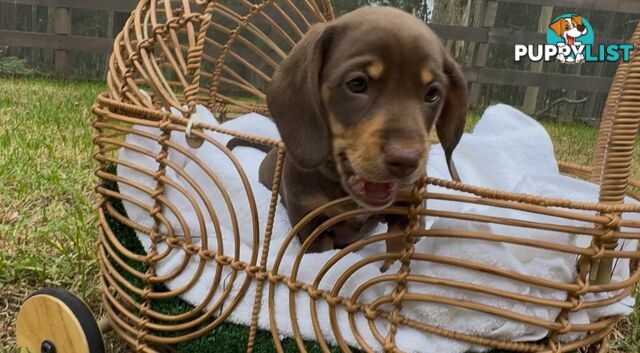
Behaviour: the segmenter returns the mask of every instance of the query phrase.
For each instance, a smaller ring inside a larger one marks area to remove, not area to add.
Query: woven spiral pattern
[[[210,167],[197,160],[193,154],[170,140],[173,133],[184,132],[198,104],[203,104],[223,120],[251,111],[267,115],[264,90],[276,68],[313,23],[334,19],[330,0],[186,0],[180,1],[142,0],[116,39],[107,82],[109,90],[98,97],[95,107],[96,151],[99,203],[99,250],[104,306],[114,330],[138,352],[155,352],[158,345],[186,342],[210,332],[225,320],[244,296],[259,298],[266,292],[268,306],[255,299],[249,328],[247,352],[253,351],[259,314],[268,315],[275,349],[283,352],[275,310],[276,305],[288,305],[294,337],[301,351],[306,351],[298,323],[310,319],[320,347],[328,352],[327,334],[318,323],[317,304],[328,303],[332,333],[342,351],[351,351],[336,321],[339,313],[347,313],[359,349],[371,352],[373,342],[367,342],[354,321],[357,316],[367,318],[370,332],[385,352],[399,352],[395,333],[402,326],[465,342],[521,352],[568,352],[578,349],[604,352],[608,335],[619,318],[611,317],[589,324],[570,324],[569,313],[611,305],[631,293],[640,275],[637,265],[640,252],[617,250],[618,241],[640,239],[640,223],[625,219],[625,213],[640,212],[640,207],[622,203],[629,184],[640,185],[628,177],[640,118],[640,55],[633,55],[631,63],[620,65],[603,117],[600,136],[593,167],[561,163],[562,172],[596,182],[601,186],[600,203],[587,203],[491,190],[427,177],[416,184],[412,192],[401,195],[410,206],[389,208],[379,213],[407,215],[410,224],[404,230],[374,235],[342,249],[323,265],[312,283],[298,281],[304,250],[322,230],[348,218],[375,213],[358,207],[348,198],[333,201],[309,214],[287,235],[273,262],[267,265],[276,209],[279,205],[278,188],[285,152],[282,142],[199,123],[192,133],[225,154],[234,165],[237,178],[243,182],[245,194],[231,196]],[[576,257],[577,275],[573,283],[541,279],[479,263],[417,252],[413,242],[423,237],[471,239],[512,244]],[[436,303],[497,316],[549,330],[549,338],[537,343],[507,342],[460,333],[413,320],[401,310],[408,303]],[[266,230],[259,231],[257,208],[247,176],[234,156],[216,140],[203,133],[207,129],[280,149]],[[239,224],[251,224],[253,244],[250,260],[241,260],[237,247],[225,246],[215,208],[205,202],[207,190],[198,187],[181,168],[167,157],[176,152],[195,162],[210,179],[228,207],[235,244],[239,244]],[[559,301],[411,272],[413,265],[426,262],[470,269],[512,281],[567,292],[567,300]],[[472,230],[424,230],[419,227],[418,217],[437,217],[511,226],[517,229],[556,232],[591,237],[590,246],[580,247]],[[485,294],[497,298],[558,309],[557,319],[549,321],[480,304],[412,290],[416,284],[430,284]],[[323,279],[347,254],[381,244],[393,237],[403,237],[408,245],[401,253],[369,255],[343,272],[331,287],[322,286]],[[547,222],[446,211],[425,207],[427,200],[477,204],[549,217]],[[281,263],[298,230],[329,208],[338,206],[353,209],[321,224],[298,252],[295,265],[288,271],[281,270]],[[170,314],[160,309],[163,301],[181,296],[200,280],[206,266],[216,266],[215,276],[201,305]],[[209,244],[206,236],[198,243],[177,206],[164,196],[169,188],[180,193],[193,205],[204,202],[198,213],[200,230],[214,234],[215,244]],[[345,293],[350,277],[364,267],[392,258],[400,262],[397,272],[386,272]],[[111,218],[149,237],[149,251],[135,251],[117,235]],[[136,223],[111,203],[115,198],[145,209],[153,220],[153,226]],[[158,161],[156,171],[118,159],[118,152],[126,148]],[[619,259],[631,259],[631,278],[622,282],[612,282],[607,277]],[[153,187],[111,173],[112,165],[124,166],[154,179]],[[191,279],[175,290],[163,289],[162,284],[184,273],[190,260],[199,264]],[[169,274],[158,275],[156,268],[173,250],[183,253],[183,261]],[[109,186],[117,182],[143,192],[153,201],[149,204],[131,198]],[[130,133],[157,143],[158,152],[144,150],[124,141]],[[301,292],[311,300],[311,316],[301,318],[296,310],[296,297]],[[244,198],[252,211],[248,220],[234,213],[233,199]],[[393,288],[389,295],[365,301],[369,289],[387,285]],[[168,167],[189,182],[196,194],[190,193],[168,176]],[[619,290],[611,299],[586,302],[585,294]],[[464,195],[427,192],[427,185],[463,191]],[[585,335],[573,342],[560,344],[560,335],[577,332]],[[275,287],[283,285],[289,288],[289,298],[275,298]],[[173,213],[183,229],[174,229],[163,211]],[[205,229],[204,214],[214,220],[213,229]],[[159,131],[155,135],[132,127],[141,125]],[[567,225],[560,220],[580,221],[584,226]],[[640,44],[640,26],[632,39]],[[240,290],[231,293],[232,283]]]

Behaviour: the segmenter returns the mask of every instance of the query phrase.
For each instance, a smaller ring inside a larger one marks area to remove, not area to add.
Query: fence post
[[[476,0],[473,4],[470,14],[472,18],[472,22],[470,23],[470,27],[475,28],[481,28],[483,25],[483,18],[487,0]],[[473,63],[476,56],[477,47],[479,43],[469,41],[467,43],[466,52],[464,56],[464,67],[472,67]]]
[[[0,6],[0,25],[8,30],[15,31],[17,28],[17,5],[14,3],[2,3]],[[9,47],[8,52],[8,56],[20,56],[18,50],[20,49],[13,47]]]
[[[38,16],[37,5],[32,5],[31,8],[31,19],[32,31],[35,32],[39,32],[38,21]],[[37,66],[39,65],[38,61],[39,61],[41,49],[39,48],[32,48],[31,51],[31,65],[33,66]]]
[[[597,127],[603,112],[604,102],[604,99],[599,99],[599,93],[595,92],[588,95],[589,99],[585,104],[585,115],[588,114],[595,119],[595,126]],[[612,12],[607,12],[606,14],[605,25],[602,30],[598,30],[598,36],[606,36],[612,38],[616,37],[615,36],[616,13]],[[610,72],[615,72],[614,65],[618,66],[613,63],[592,63],[592,65],[596,65],[593,74],[594,77],[606,77],[606,70],[610,68]]]
[[[54,13],[54,30],[57,35],[62,36],[68,36],[71,32],[71,12],[69,8],[57,7]],[[55,70],[58,75],[67,76],[69,72],[70,62],[68,50],[57,49],[54,53]]]
[[[528,86],[525,93],[523,107],[524,112],[531,115],[535,113],[541,87]],[[554,6],[543,6],[540,14],[538,26],[538,32],[546,33],[550,23],[551,23]],[[543,69],[543,61],[535,62],[531,64],[530,72],[540,73]]]
[[[492,28],[495,24],[498,6],[498,1],[492,0],[487,2],[484,12],[482,27],[487,28]],[[474,68],[477,69],[485,67],[488,59],[489,51],[489,43],[481,43],[476,51],[473,63]],[[480,100],[481,83],[477,82],[472,82],[470,92],[469,98],[471,106],[475,106],[479,104]]]
[[[115,23],[116,13],[115,11],[111,11],[108,13],[107,30],[106,36],[109,38],[115,38],[117,31],[115,27]],[[104,65],[105,66],[101,67],[100,74],[102,78],[108,71],[109,64],[109,60],[111,55],[110,53],[105,53],[104,58]]]

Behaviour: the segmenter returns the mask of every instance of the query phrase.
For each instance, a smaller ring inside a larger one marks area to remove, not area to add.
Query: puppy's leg
[[[274,179],[278,155],[278,150],[279,149],[275,148],[270,150],[261,163],[259,170],[259,180],[261,184],[262,184],[270,190],[272,190]]]
[[[318,235],[311,243],[306,250],[306,253],[319,253],[335,249],[333,234],[330,230],[326,230]],[[313,220],[308,224],[302,228],[298,235],[301,244],[305,242],[310,235],[323,223],[328,219],[325,217],[321,217]]]
[[[397,237],[386,240],[386,248],[387,253],[399,253],[405,248],[406,242],[404,236],[400,236],[402,237]],[[409,222],[406,217],[395,217],[395,215],[392,219],[388,219],[388,232],[398,231],[402,231],[405,229]],[[390,267],[396,260],[394,259],[386,259],[380,269],[381,272],[386,272]]]

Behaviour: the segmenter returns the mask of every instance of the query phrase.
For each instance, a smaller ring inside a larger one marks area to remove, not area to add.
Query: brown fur
[[[429,149],[429,135],[434,127],[442,144],[453,177],[458,178],[450,158],[463,132],[466,113],[466,83],[458,66],[447,54],[440,40],[422,21],[402,11],[385,7],[366,7],[345,15],[333,22],[314,25],[276,71],[267,91],[268,106],[287,148],[287,156],[284,163],[281,190],[282,200],[287,208],[292,225],[298,223],[306,214],[332,200],[350,195],[346,184],[344,167],[338,161],[345,155],[357,175],[374,182],[396,181],[407,189],[424,173]],[[362,237],[380,221],[386,221],[390,229],[403,229],[406,225],[406,216],[371,216],[347,220],[331,227],[310,244],[308,251],[323,251],[330,247],[343,247]],[[394,178],[385,167],[382,156],[384,149],[390,146],[420,150],[420,167],[406,177]],[[346,91],[345,83],[350,75],[367,75],[370,89],[360,96]],[[260,166],[260,181],[270,188],[272,184],[277,151],[271,151]],[[332,210],[302,229],[298,236],[304,242],[315,228],[326,219],[350,210]],[[436,87],[443,98],[427,104],[424,99],[429,87]],[[404,245],[401,238],[387,243],[388,251],[399,252]]]

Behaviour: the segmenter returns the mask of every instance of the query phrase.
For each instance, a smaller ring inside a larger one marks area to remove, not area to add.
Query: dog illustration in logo
[[[566,45],[579,47],[584,44],[576,40],[579,38],[587,34],[588,30],[584,24],[581,16],[572,16],[567,18],[560,18],[549,26],[556,34],[564,39],[564,43],[557,43],[558,47],[562,47]],[[581,63],[585,59],[583,54],[577,54],[575,58],[571,56],[566,56],[562,53],[557,56],[557,59],[562,63],[568,62],[569,63]]]

